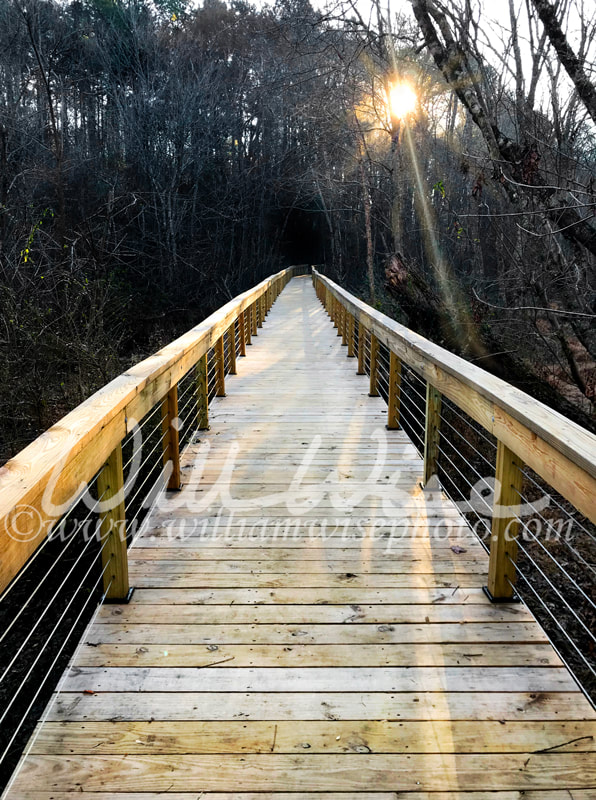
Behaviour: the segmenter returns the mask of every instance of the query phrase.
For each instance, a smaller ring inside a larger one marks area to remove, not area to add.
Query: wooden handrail
[[[177,384],[222,338],[240,315],[247,311],[254,315],[257,303],[263,308],[269,298],[276,297],[287,282],[296,274],[304,274],[304,267],[291,267],[276,274],[235,298],[188,332],[116,378],[82,403],[0,468],[0,591],[6,587],[46,536],[52,525],[64,512],[67,505],[113,456],[125,437],[156,404],[164,400]]]
[[[590,520],[596,524],[596,436],[522,391],[477,366],[433,343],[367,305],[313,268],[313,281],[321,301],[335,319],[338,315],[337,307],[342,306],[359,324],[359,373],[364,365],[360,344],[360,333],[364,328],[370,333],[371,341],[381,342],[401,361],[427,382],[427,403],[426,428],[427,436],[425,480],[433,470],[432,461],[436,461],[437,417],[436,409],[440,407],[440,397],[444,395],[497,439],[499,452],[496,477],[503,483],[501,499],[494,500],[504,506],[512,505],[510,486],[514,481],[513,474],[523,464],[527,465]],[[514,549],[503,545],[504,540],[514,538],[513,516],[508,520],[493,521],[489,589],[499,586],[498,594],[503,592],[503,576]],[[493,599],[508,599],[513,593],[512,587],[506,595]]]

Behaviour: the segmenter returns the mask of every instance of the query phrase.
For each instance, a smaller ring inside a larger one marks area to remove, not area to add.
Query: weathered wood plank
[[[592,790],[585,790],[574,789],[572,794],[566,790],[531,791],[521,790],[490,792],[463,791],[445,792],[404,792],[400,791],[382,792],[333,792],[333,800],[595,800]],[[199,799],[196,792],[168,792],[167,796],[168,800],[325,800],[327,794],[315,792],[230,792],[209,792],[200,792]],[[19,790],[17,794],[10,795],[16,800],[73,800],[71,792],[54,792]],[[163,800],[164,794],[149,792],[136,793],[124,792],[117,795],[118,800]],[[114,800],[114,794],[102,792],[78,792],[76,800]]]
[[[356,721],[310,721],[298,727],[291,721],[252,721],[178,722],[173,725],[164,721],[123,723],[119,722],[49,723],[40,727],[32,749],[35,754],[120,754],[247,753],[302,753],[306,749],[313,753],[525,753],[555,748],[557,752],[596,752],[596,722],[540,722],[512,721],[504,723],[488,721],[419,721],[399,722],[372,720],[363,725]]]
[[[433,643],[469,643],[546,642],[546,637],[536,623],[502,623],[425,623],[421,625],[409,624],[394,625],[386,624],[377,625],[365,623],[290,625],[273,624],[213,625],[187,625],[163,624],[158,626],[141,624],[127,625],[94,623],[90,629],[89,642],[117,643],[122,642],[143,644],[150,643],[177,644],[291,644],[300,643],[324,644]]]
[[[138,791],[150,785],[152,789],[165,792],[187,790],[199,791],[224,789],[232,783],[254,791],[288,791],[307,784],[316,785],[319,791],[369,790],[372,784],[377,790],[457,790],[464,781],[467,786],[483,790],[536,789],[555,789],[563,783],[570,789],[596,783],[596,760],[587,753],[509,754],[504,758],[499,754],[454,754],[447,760],[440,754],[412,754],[406,759],[399,755],[359,754],[330,754],[284,755],[270,753],[250,755],[189,755],[185,754],[152,756],[88,755],[83,759],[64,756],[30,755],[21,771],[21,779],[29,789],[72,791]]]
[[[406,589],[328,588],[324,591],[305,587],[294,589],[281,587],[277,589],[245,588],[234,588],[195,590],[191,589],[183,590],[170,588],[160,589],[136,589],[134,606],[163,604],[171,606],[212,604],[217,605],[237,605],[270,604],[281,606],[288,604],[294,605],[341,604],[349,603],[373,605],[387,603],[395,605],[433,604],[475,604],[488,605],[489,602],[481,588],[464,588]]]
[[[417,537],[403,537],[398,533],[384,537],[375,535],[329,538],[323,535],[288,536],[286,540],[273,541],[265,549],[259,541],[253,541],[239,533],[238,538],[229,542],[206,539],[198,543],[188,540],[181,545],[174,541],[169,548],[166,541],[156,546],[155,540],[150,538],[150,533],[140,536],[131,552],[131,559],[136,561],[171,560],[235,557],[239,552],[251,561],[250,552],[260,552],[262,559],[275,558],[290,558],[290,550],[305,560],[313,560],[326,556],[328,550],[340,551],[342,558],[364,557],[371,552],[392,552],[395,558],[399,558],[401,553],[423,556],[440,552],[462,545],[472,554],[485,552],[477,538],[472,538],[468,528],[465,537],[448,537],[445,529],[441,538],[433,539],[425,530]]]
[[[253,692],[249,693],[182,693],[121,692],[90,695],[79,692],[58,694],[48,713],[48,719],[52,721],[117,720],[276,720],[285,719],[298,721],[317,720],[456,720],[596,720],[596,713],[579,692],[529,693],[508,691],[499,693],[414,693],[389,693],[373,692],[351,693],[331,692],[326,694]]]
[[[278,645],[224,645],[96,644],[84,646],[78,650],[74,664],[80,666],[118,667],[137,666],[200,667],[220,665],[230,668],[253,666],[269,667],[288,666],[326,667],[341,666],[436,666],[440,667],[459,666],[562,666],[561,662],[550,644],[518,644],[509,642],[505,648],[502,644],[484,644],[480,647],[474,644],[418,644],[415,649],[408,645],[382,644],[340,644],[314,645],[310,644]]]
[[[179,577],[198,573],[217,574],[237,573],[248,569],[253,574],[279,573],[284,574],[309,574],[348,573],[352,570],[357,570],[361,574],[386,574],[390,575],[409,574],[434,574],[444,572],[469,574],[474,573],[485,575],[487,568],[486,558],[460,559],[430,555],[426,558],[407,557],[403,555],[393,563],[391,559],[362,560],[334,558],[331,552],[326,560],[287,560],[283,561],[229,560],[176,561],[170,562],[166,560],[131,562],[129,574],[142,577],[161,576],[173,574]]]
[[[346,668],[342,666],[332,667],[268,668],[262,667],[229,669],[215,666],[201,671],[194,668],[103,668],[81,667],[74,668],[62,678],[59,689],[65,691],[125,692],[124,691],[181,693],[186,692],[310,692],[329,693],[339,686],[349,687],[351,692],[361,692],[373,689],[379,692],[503,692],[515,685],[518,691],[530,692],[574,691],[577,685],[566,668],[540,667],[527,668],[511,667],[407,667]]]
[[[322,588],[348,586],[373,588],[382,587],[393,588],[402,587],[406,588],[473,587],[481,587],[483,583],[483,573],[471,574],[464,571],[458,574],[451,572],[439,572],[432,574],[377,574],[373,573],[357,574],[351,572],[339,573],[255,573],[251,572],[222,574],[202,573],[179,575],[172,574],[147,576],[135,571],[135,586],[147,588],[224,588],[255,587],[266,588],[289,587]]]
[[[423,605],[362,605],[354,603],[350,605],[319,604],[311,606],[302,604],[277,606],[272,604],[266,605],[178,605],[174,606],[156,605],[136,605],[123,607],[103,606],[97,618],[98,622],[109,624],[244,624],[281,623],[285,624],[364,623],[395,624],[410,623],[509,622],[519,620],[533,621],[533,617],[525,607],[514,604],[505,604],[500,606],[439,604]]]

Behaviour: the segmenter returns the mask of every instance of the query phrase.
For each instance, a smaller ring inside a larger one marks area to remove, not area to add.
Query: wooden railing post
[[[239,354],[242,358],[246,356],[246,336],[245,319],[245,315],[244,311],[240,311],[238,316],[239,334]]]
[[[257,325],[260,329],[262,327],[264,319],[264,303],[263,296],[262,293],[258,300],[258,316]]]
[[[101,552],[103,575],[103,584],[106,600],[110,602],[129,602],[133,590],[129,584],[126,532],[122,447],[120,442],[110,456],[98,476],[97,485],[100,502],[107,506],[107,510],[100,512],[100,528],[102,548]]]
[[[515,598],[514,586],[516,581],[517,541],[519,523],[516,517],[519,513],[520,499],[523,477],[523,462],[505,445],[499,439],[497,447],[496,467],[488,578],[488,585],[483,589],[492,602],[512,602]]]
[[[162,402],[163,461],[164,469],[171,462],[172,470],[166,487],[170,490],[179,490],[181,485],[179,439],[178,396],[178,387],[176,383],[169,391]]]
[[[224,343],[224,336],[220,336],[215,345],[216,371],[215,369],[216,385],[216,396],[221,397],[225,397],[225,366]]]
[[[258,336],[257,330],[258,326],[258,300],[255,300],[253,304],[251,304],[252,331],[252,336]]]
[[[198,360],[196,367],[197,395],[197,426],[198,430],[207,430],[209,427],[209,421],[208,404],[209,400],[208,393],[208,364],[207,353]]]
[[[228,343],[230,355],[230,366],[229,375],[237,375],[236,360],[236,350],[235,327],[235,321],[228,330]]]
[[[379,345],[377,337],[371,331],[370,338],[370,381],[369,396],[379,396],[378,383],[378,353]]]
[[[252,306],[249,305],[244,312],[246,321],[246,327],[245,332],[247,345],[252,345],[252,316],[251,314],[252,310]]]
[[[357,353],[358,357],[357,375],[365,375],[365,344],[366,330],[359,320],[358,329],[358,349]]]
[[[390,354],[388,396],[388,414],[387,429],[400,429],[401,373],[401,361],[391,349]]]
[[[342,338],[342,344],[344,343],[343,340],[344,315],[344,307],[342,303],[338,301],[337,329],[337,336]]]
[[[423,485],[426,486],[432,476],[437,474],[437,466],[439,453],[440,433],[440,421],[442,402],[442,397],[440,392],[431,384],[427,381],[425,420],[424,455],[424,470]]]
[[[354,348],[354,343],[355,321],[354,315],[352,313],[348,313],[348,328],[347,332],[348,340],[348,351],[347,356],[351,358],[355,357]]]

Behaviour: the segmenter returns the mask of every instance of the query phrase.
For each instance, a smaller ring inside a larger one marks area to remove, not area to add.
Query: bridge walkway
[[[380,397],[368,397],[368,380],[360,376],[306,277],[293,279],[279,297],[234,375],[225,380],[227,395],[210,408],[210,431],[198,431],[182,459],[183,489],[163,495],[129,555],[130,580],[136,591],[129,605],[102,605],[64,676],[8,797],[23,800],[152,800],[163,795],[176,800],[307,800],[311,798],[443,800],[585,800],[596,797],[595,714],[524,604],[491,605],[483,593],[488,557],[451,502],[439,493],[420,489],[423,463],[403,430],[386,430],[386,405]]]

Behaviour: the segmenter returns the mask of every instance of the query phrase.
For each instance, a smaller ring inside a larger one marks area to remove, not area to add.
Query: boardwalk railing
[[[209,396],[225,396],[225,374],[235,372],[236,354],[245,355],[245,348],[262,324],[267,312],[287,282],[304,268],[291,267],[282,271],[231,301],[187,333],[118,377],[72,411],[0,469],[0,593],[7,586],[92,480],[96,480],[100,506],[102,539],[110,542],[101,552],[105,564],[104,584],[108,599],[124,600],[129,592],[126,546],[127,513],[125,508],[122,443],[146,417],[159,408],[164,461],[168,466],[168,489],[180,487],[179,456],[179,384],[190,375],[196,383],[197,409],[196,417],[198,429],[207,427]]]
[[[72,411],[0,469],[0,698],[0,772],[9,774],[98,602],[128,602],[133,590],[129,583],[128,546],[164,487],[180,489],[180,451],[196,433],[209,426],[209,404],[213,397],[226,395],[226,375],[236,373],[236,359],[245,355],[273,303],[292,277],[311,271],[309,267],[288,267],[233,300],[159,352],[129,369]]]
[[[404,428],[424,458],[424,485],[444,489],[470,521],[490,553],[486,593],[493,602],[509,602],[522,595],[543,623],[559,632],[558,642],[572,652],[571,660],[592,687],[595,675],[593,654],[596,641],[592,625],[596,608],[592,595],[596,533],[596,436],[511,385],[433,343],[368,306],[313,268],[313,282],[318,296],[338,330],[349,357],[357,358],[357,373],[369,375],[371,396],[381,394],[388,404],[387,428]]]
[[[0,658],[0,689],[8,700],[0,715],[0,767],[26,739],[26,721],[36,717],[35,703],[45,705],[41,689],[59,675],[68,655],[67,642],[75,640],[99,598],[125,603],[130,596],[127,545],[160,490],[180,488],[180,450],[196,431],[209,427],[209,400],[226,393],[226,380],[265,320],[266,314],[288,281],[311,268],[293,267],[278,273],[230,302],[180,338],[112,381],[0,468]],[[439,483],[467,517],[475,517],[490,539],[487,593],[492,600],[511,601],[517,593],[528,599],[539,619],[558,626],[577,654],[576,661],[591,681],[595,674],[591,653],[596,652],[592,622],[596,608],[585,579],[593,576],[596,510],[596,437],[527,395],[373,310],[312,268],[316,293],[332,318],[360,374],[368,374],[370,395],[382,395],[388,403],[387,426],[405,430],[424,457],[424,483],[427,490]],[[573,526],[549,543],[533,527],[538,521],[546,532],[562,533],[551,509]]]

